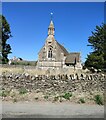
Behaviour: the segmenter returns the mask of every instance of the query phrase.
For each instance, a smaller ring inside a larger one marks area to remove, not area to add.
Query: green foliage
[[[20,88],[19,90],[19,94],[26,94],[28,91],[23,87],[24,88]]]
[[[103,26],[96,26],[95,32],[92,32],[92,36],[89,37],[88,42],[91,43],[87,46],[91,46],[93,50],[93,52],[92,52],[87,56],[87,60],[85,61],[85,65],[87,68],[92,67],[96,68],[97,69],[103,69],[105,68],[106,60],[106,24],[101,25]]]
[[[8,96],[10,92],[6,90],[4,90],[0,92],[0,96],[5,97],[7,97]]]
[[[84,98],[80,98],[79,101],[79,103],[85,103],[85,102]]]
[[[99,105],[103,105],[104,104],[103,99],[101,95],[95,95],[94,98],[95,102]]]
[[[0,52],[0,64],[2,64],[2,57]],[[1,46],[1,45],[0,44],[0,46]]]
[[[97,53],[93,53],[95,52],[91,53],[92,54],[88,55],[87,61],[85,63],[86,66],[90,68],[91,67],[93,67],[97,69],[103,69],[104,67],[104,61],[103,54],[100,54],[100,55]]]
[[[68,100],[70,100],[70,97],[72,97],[72,93],[65,93],[62,97]]]
[[[53,101],[55,101],[53,102],[60,100],[58,101],[62,102],[62,98],[67,99],[65,100],[70,100],[70,97],[72,97],[72,93],[67,92],[67,93],[62,94],[64,95],[55,96]]]
[[[44,95],[44,99],[48,100],[46,99],[50,98],[46,95],[45,97]]]
[[[0,16],[0,63],[6,64],[8,61],[8,54],[11,53],[11,47],[8,43],[7,45],[7,41],[11,36],[11,34],[10,27],[5,17],[1,15]]]

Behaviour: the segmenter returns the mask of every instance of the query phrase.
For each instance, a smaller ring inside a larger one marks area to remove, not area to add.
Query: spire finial
[[[51,11],[51,21],[53,17],[53,13]]]

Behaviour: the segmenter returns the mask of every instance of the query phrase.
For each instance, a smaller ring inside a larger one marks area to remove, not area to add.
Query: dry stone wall
[[[97,73],[93,74],[80,74],[80,75],[76,73],[77,74],[73,74],[67,75],[68,74],[58,75],[49,75],[51,76],[45,75],[31,75],[27,73],[17,73],[19,74],[11,73],[2,73],[2,75],[0,77],[1,81],[2,89],[9,89],[9,90],[13,89],[17,89],[17,90],[24,87],[25,88],[30,92],[34,90],[37,92],[49,93],[51,94],[55,92],[57,93],[72,92],[76,91],[79,92],[88,92],[97,91],[102,92],[104,91],[104,87],[106,76],[106,75],[99,73],[98,75]]]

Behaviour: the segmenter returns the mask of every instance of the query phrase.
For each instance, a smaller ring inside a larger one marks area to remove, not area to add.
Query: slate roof
[[[65,61],[65,63],[69,64],[72,63],[73,64],[80,61],[80,53],[78,52],[71,52],[73,53],[69,53],[66,58]]]
[[[66,57],[68,54],[69,54],[67,50],[63,47],[65,46],[63,46],[59,43],[56,41],[60,48]]]

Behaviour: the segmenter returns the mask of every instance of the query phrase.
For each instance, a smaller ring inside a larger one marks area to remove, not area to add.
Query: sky
[[[86,59],[88,53],[92,51],[91,47],[87,46],[89,44],[88,41],[88,37],[92,35],[91,31],[95,31],[96,24],[97,25],[101,26],[104,21],[104,3],[102,2],[3,2],[2,5],[2,12],[5,17],[10,25],[11,32],[13,37],[11,37],[8,41],[8,42],[11,46],[12,50],[12,54],[9,55],[9,58],[13,58],[14,56],[23,58],[23,59],[27,60],[34,61],[38,59],[38,53],[44,44],[47,36],[48,28],[48,27],[50,23],[51,17],[50,13],[52,12],[53,14],[53,20],[55,28],[55,39],[61,44],[70,52],[81,52],[81,59],[83,63]]]

